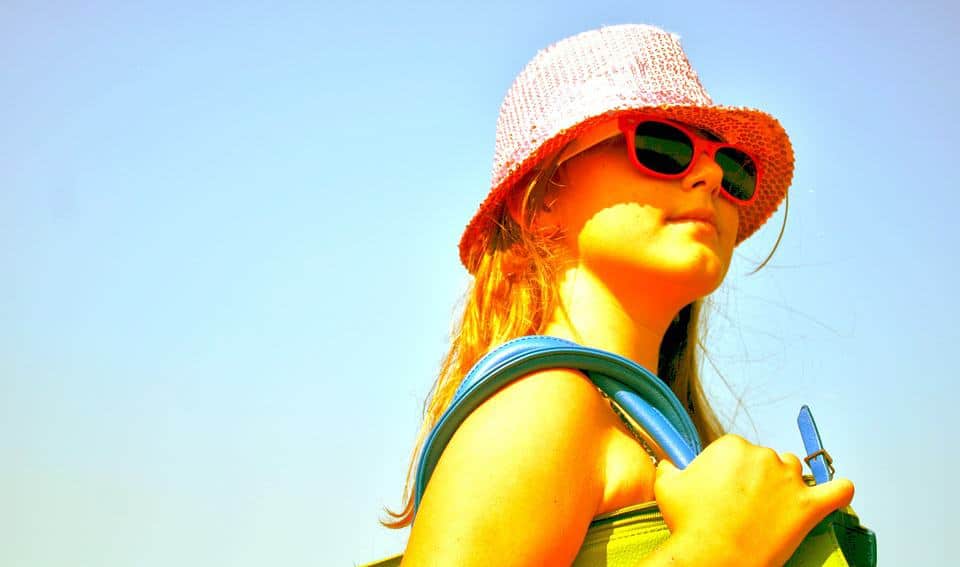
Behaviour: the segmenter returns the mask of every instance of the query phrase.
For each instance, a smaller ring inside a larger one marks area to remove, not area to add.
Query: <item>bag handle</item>
[[[608,396],[615,400],[645,431],[676,467],[685,468],[702,449],[698,432],[681,403],[667,385],[649,370],[622,356],[555,337],[533,335],[512,340],[489,352],[472,368],[456,391],[452,403],[439,420],[424,443],[417,466],[414,497],[414,514],[418,507],[423,493],[442,452],[459,426],[474,409],[504,386],[534,371],[553,368],[572,368],[581,370]]]

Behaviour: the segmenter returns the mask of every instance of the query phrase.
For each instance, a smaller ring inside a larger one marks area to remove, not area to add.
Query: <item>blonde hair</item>
[[[518,337],[542,333],[556,309],[562,306],[554,280],[563,259],[556,244],[561,234],[545,233],[529,229],[534,213],[543,206],[557,169],[556,153],[547,165],[530,173],[519,186],[526,187],[520,202],[519,218],[523,219],[522,225],[513,218],[505,204],[498,226],[475,246],[471,262],[475,268],[473,283],[466,292],[459,321],[452,331],[450,348],[443,360],[439,374],[425,403],[424,416],[411,457],[403,494],[403,507],[397,512],[386,509],[389,518],[380,522],[389,528],[401,528],[412,523],[414,475],[420,451],[427,436],[451,403],[453,395],[463,378],[482,356],[498,345]],[[703,391],[699,375],[699,351],[703,348],[701,340],[702,299],[682,308],[665,333],[659,355],[658,374],[671,388],[686,407],[705,445],[722,435],[723,430]]]

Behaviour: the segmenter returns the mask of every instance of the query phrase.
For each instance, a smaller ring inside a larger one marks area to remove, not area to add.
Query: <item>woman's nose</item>
[[[701,152],[689,173],[683,179],[683,189],[688,191],[697,189],[708,190],[713,195],[717,194],[720,190],[723,173],[722,169],[710,155],[705,152]]]

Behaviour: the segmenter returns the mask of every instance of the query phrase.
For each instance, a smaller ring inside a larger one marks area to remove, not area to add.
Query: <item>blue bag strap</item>
[[[421,451],[415,479],[414,513],[418,507],[423,493],[442,452],[461,423],[484,401],[506,385],[534,371],[553,368],[570,368],[582,370],[607,395],[614,400],[656,443],[675,466],[685,468],[702,449],[698,432],[681,403],[665,383],[650,371],[622,356],[554,337],[535,335],[515,339],[493,350],[477,362],[458,387],[450,406],[441,417],[427,438]]]
[[[807,455],[803,460],[808,464],[817,484],[821,484],[832,480],[834,474],[833,461],[829,454],[824,448],[820,435],[811,411],[807,405],[802,405],[797,421]]]

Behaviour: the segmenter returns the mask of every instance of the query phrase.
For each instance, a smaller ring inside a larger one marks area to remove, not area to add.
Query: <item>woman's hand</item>
[[[854,492],[853,484],[847,479],[838,479],[811,488],[803,482],[801,461],[791,453],[778,454],[772,449],[756,446],[735,435],[726,435],[708,446],[683,472],[665,460],[659,464],[654,489],[659,507],[678,544],[687,542],[711,559],[712,565],[784,565],[809,531],[829,513],[850,503]]]

